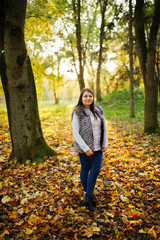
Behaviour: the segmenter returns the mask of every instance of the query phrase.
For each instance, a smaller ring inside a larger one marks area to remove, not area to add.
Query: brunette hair
[[[78,102],[74,110],[77,110],[79,118],[80,118],[80,114],[81,108],[83,105],[82,98],[85,91],[86,93],[86,91],[92,94],[93,96],[93,101],[91,105],[90,106],[90,110],[93,114],[95,117],[94,108],[94,95],[93,91],[89,88],[86,88],[82,89],[82,90],[80,94]],[[72,116],[73,118],[73,114],[72,112]]]

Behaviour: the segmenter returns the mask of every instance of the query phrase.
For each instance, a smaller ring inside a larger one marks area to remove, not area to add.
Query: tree
[[[158,86],[159,94],[160,96],[160,38],[159,36],[157,45],[156,58],[156,78],[158,82]]]
[[[68,0],[68,5],[61,4],[64,0],[58,2],[56,6],[58,10],[61,11],[61,20],[63,27],[59,28],[59,32],[58,36],[59,36],[61,40],[65,42],[66,55],[70,61],[74,68],[76,73],[79,85],[80,90],[85,87],[84,74],[85,70],[88,69],[87,63],[89,63],[88,58],[90,51],[97,39],[97,29],[96,19],[97,15],[98,1],[96,4],[92,1],[88,1],[72,0],[70,5]]]
[[[132,25],[133,20],[132,11],[132,0],[129,0],[129,51],[130,67],[130,117],[135,117],[134,106],[134,86],[133,69],[133,34],[132,29],[133,23]]]
[[[82,55],[81,38],[81,15],[80,17],[81,11],[81,0],[77,0],[77,7],[76,5],[76,1],[74,0],[72,0],[73,8],[73,12],[75,20],[76,34],[77,43],[77,47],[79,62],[79,79],[78,77],[80,89],[81,91],[85,86],[84,80],[83,78],[84,66],[82,64]]]
[[[101,95],[100,80],[100,76],[102,61],[103,44],[104,39],[105,35],[105,17],[106,9],[108,1],[109,0],[99,0],[100,5],[101,19],[100,36],[99,54],[98,63],[97,73],[96,86],[96,90],[97,100],[100,101],[101,99]]]
[[[47,79],[49,83],[50,88],[53,92],[54,96],[55,104],[59,104],[59,101],[60,89],[65,86],[64,85],[63,76],[60,71],[61,65],[61,61],[63,58],[64,57],[63,53],[64,47],[57,52],[56,51],[54,57],[53,55],[47,56],[48,57],[44,60],[43,65],[45,73],[45,79]],[[47,73],[47,70],[49,70],[49,73]]]
[[[50,148],[45,141],[42,132],[39,116],[36,92],[33,73],[29,56],[27,54],[24,38],[24,29],[27,0],[16,0],[18,1],[10,0],[1,0],[0,2],[3,7],[3,21],[0,22],[0,30],[2,34],[0,40],[1,50],[4,50],[4,54],[1,54],[0,71],[6,101],[12,146],[12,151],[11,155],[17,158],[20,163],[24,162],[28,159],[38,162],[43,161],[43,156],[48,155],[55,155],[55,151]]]
[[[150,30],[149,38],[147,44],[145,33],[145,26],[144,19],[145,15],[144,11],[145,5],[144,0],[136,0],[135,13],[135,25],[136,47],[139,60],[142,74],[145,87],[145,112],[144,131],[149,133],[155,131],[158,127],[157,111],[158,101],[158,82],[155,77],[155,68],[156,48],[157,38],[160,22],[160,2],[159,0],[155,0],[154,3],[154,11],[152,23]]]

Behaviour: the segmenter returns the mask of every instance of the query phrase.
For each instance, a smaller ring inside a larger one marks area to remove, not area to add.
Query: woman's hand
[[[104,152],[108,149],[105,147],[104,148],[103,147],[101,151]]]
[[[90,149],[86,151],[86,155],[89,156],[90,156],[94,154],[92,150]]]

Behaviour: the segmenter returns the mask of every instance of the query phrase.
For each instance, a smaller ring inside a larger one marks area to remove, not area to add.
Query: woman
[[[80,177],[83,188],[85,193],[85,197],[82,202],[90,211],[94,212],[96,209],[94,202],[94,198],[93,193],[98,175],[99,175],[101,167],[103,152],[105,152],[107,147],[108,143],[107,129],[105,124],[105,120],[102,108],[99,106],[94,104],[94,93],[88,88],[84,88],[81,92],[78,103],[72,114],[72,122],[73,136],[75,140],[74,144],[75,150],[79,155],[81,166]]]

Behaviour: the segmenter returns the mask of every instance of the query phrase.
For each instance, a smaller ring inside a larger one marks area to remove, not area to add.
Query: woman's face
[[[92,94],[93,93],[87,92],[89,91],[85,91],[83,94],[82,98],[82,102],[85,107],[90,108],[90,106],[93,102],[94,98]]]

